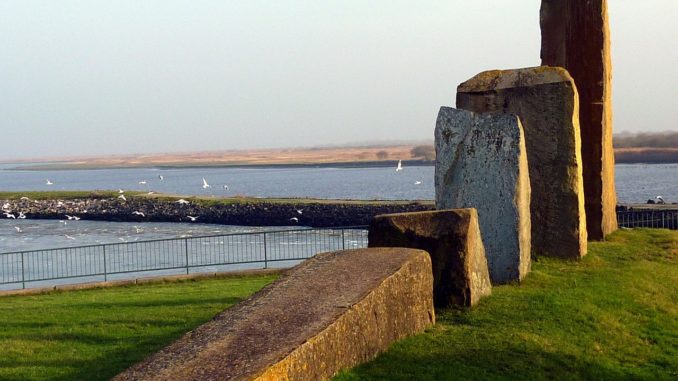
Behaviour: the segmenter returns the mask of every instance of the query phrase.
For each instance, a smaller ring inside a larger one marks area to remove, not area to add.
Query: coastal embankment
[[[294,226],[329,227],[367,225],[372,217],[379,214],[421,211],[434,209],[433,201],[378,201],[295,199],[233,198],[208,198],[162,195],[151,195],[135,193],[124,193],[125,199],[119,198],[119,194],[112,192],[61,192],[57,193],[45,192],[35,193],[26,192],[22,193],[0,193],[0,200],[4,213],[8,213],[18,218],[22,215],[30,219],[75,219],[126,222],[187,222],[250,226]]]

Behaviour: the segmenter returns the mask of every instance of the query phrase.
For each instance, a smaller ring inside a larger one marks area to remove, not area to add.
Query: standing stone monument
[[[508,112],[518,116],[524,129],[528,160],[531,189],[532,249],[534,254],[567,258],[579,258],[585,255],[587,250],[587,238],[582,175],[581,146],[578,118],[578,97],[574,82],[565,69],[552,67],[536,67],[532,68],[501,71],[497,70],[484,72],[459,85],[457,92],[457,107],[476,112]]]
[[[580,96],[580,104],[579,117],[581,128],[583,171],[588,237],[592,239],[600,239],[617,229],[616,208],[616,195],[614,177],[614,156],[612,139],[611,64],[609,22],[607,10],[607,0],[541,0],[540,21],[542,38],[541,51],[542,65],[565,67],[574,79]]]
[[[521,280],[530,270],[530,185],[523,130],[519,119],[514,115],[502,113],[481,114],[445,107],[441,107],[438,117],[435,132],[436,160],[435,173],[436,209],[476,208],[492,283],[504,283]]]

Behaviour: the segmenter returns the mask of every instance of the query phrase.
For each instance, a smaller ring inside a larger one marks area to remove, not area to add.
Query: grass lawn
[[[335,379],[344,381],[369,379],[382,380],[531,380],[678,379],[678,231],[640,229],[618,231],[605,242],[589,243],[589,254],[579,263],[544,258],[533,263],[532,271],[521,285],[494,287],[492,296],[485,299],[471,311],[438,311],[436,326],[424,333],[398,342],[372,362],[344,372]]]
[[[209,320],[222,310],[245,298],[273,280],[276,276],[250,276],[246,277],[177,282],[50,293],[41,295],[0,297],[0,380],[106,380],[169,343],[191,329]]]

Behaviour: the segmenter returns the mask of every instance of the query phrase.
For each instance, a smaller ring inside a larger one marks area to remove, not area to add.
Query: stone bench
[[[115,377],[115,380],[316,380],[330,378],[340,370],[370,360],[396,340],[422,331],[434,323],[431,262],[428,254],[420,250],[397,248],[377,248],[340,251],[320,254],[291,269],[288,274],[260,291],[245,301],[221,313],[211,321],[188,333],[172,344]]]

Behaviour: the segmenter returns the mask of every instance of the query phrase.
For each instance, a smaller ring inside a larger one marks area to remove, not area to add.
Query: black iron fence
[[[639,228],[643,227],[650,228],[663,228],[676,230],[678,227],[678,210],[629,210],[625,211],[617,211],[617,219],[619,227],[630,228]]]
[[[0,285],[4,288],[23,288],[50,284],[56,282],[76,283],[101,280],[124,279],[138,274],[159,275],[276,267],[289,267],[320,252],[346,249],[367,247],[367,231],[365,226],[324,229],[301,229],[203,236],[122,243],[105,244],[4,253],[0,254]]]

